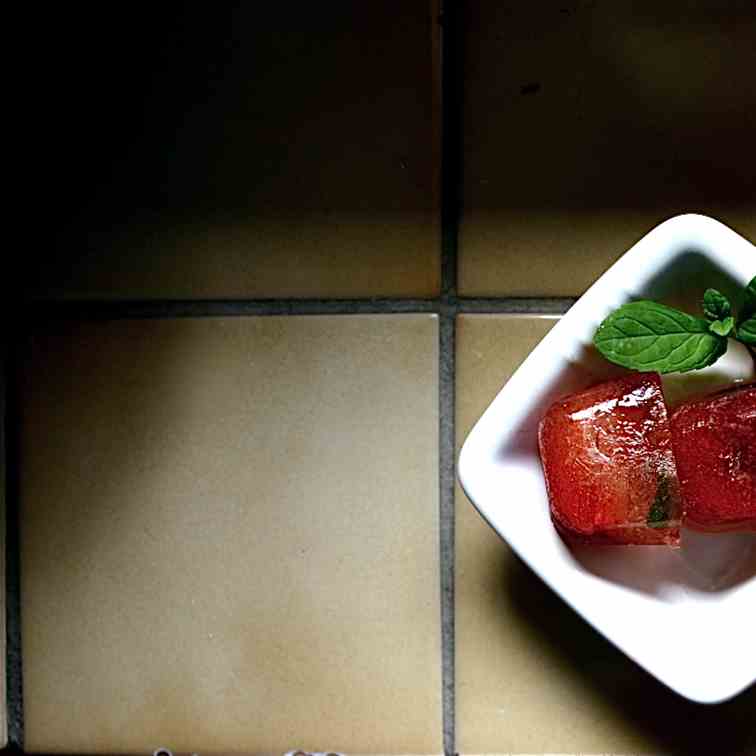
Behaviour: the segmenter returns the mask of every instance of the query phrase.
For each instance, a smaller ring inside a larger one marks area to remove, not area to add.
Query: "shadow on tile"
[[[593,3],[570,3],[570,14],[552,3],[539,2],[513,7],[489,2],[470,10],[468,34],[481,39],[492,68],[474,79],[475,69],[469,68],[471,96],[486,94],[502,110],[489,118],[474,118],[467,133],[470,150],[492,149],[489,155],[497,160],[506,155],[518,180],[512,183],[512,173],[489,177],[489,183],[478,184],[481,200],[474,207],[548,208],[551,197],[556,207],[576,210],[650,208],[716,202],[735,207],[753,202],[752,125],[749,115],[756,107],[756,90],[749,75],[756,54],[750,42],[756,23],[756,10],[748,4],[671,2],[662,6],[647,0],[605,8]],[[558,125],[538,118],[561,105],[572,105]],[[540,89],[529,98],[520,90],[522,80],[540,78]],[[512,136],[499,134],[502,114],[512,115]],[[559,54],[571,49],[580,56],[567,66]],[[494,184],[504,189],[501,194],[490,190]],[[478,50],[468,50],[468,57],[481,54]]]
[[[426,2],[357,5],[341,1],[324,7],[298,2],[222,8],[151,9],[147,19],[135,11],[118,20],[66,13],[46,20],[53,33],[38,43],[44,51],[46,111],[29,125],[40,130],[38,149],[47,180],[37,208],[55,237],[51,247],[36,246],[23,284],[30,294],[96,297],[212,297],[431,295],[437,290],[438,124],[432,9]],[[65,114],[50,127],[49,112]],[[101,34],[90,33],[100,23]]]
[[[501,568],[494,580],[500,581],[499,606],[503,623],[517,622],[521,633],[526,634],[538,648],[538,653],[557,665],[591,696],[612,707],[617,716],[625,721],[628,730],[636,731],[646,739],[652,752],[690,756],[723,753],[733,756],[747,756],[756,752],[756,729],[752,714],[756,707],[756,688],[750,689],[731,701],[715,706],[708,706],[692,703],[672,692],[631,661],[585,622],[555,594],[520,560],[502,544]],[[659,628],[660,642],[675,642],[664,636],[664,628]]]
[[[661,220],[681,212],[700,212],[718,217],[747,236],[755,236],[754,211],[755,181],[752,114],[756,108],[756,88],[750,72],[756,65],[753,36],[756,31],[756,12],[750,4],[669,2],[663,6],[647,1],[606,6],[590,2],[507,4],[491,2],[472,4],[466,14],[464,160],[464,211],[461,226],[461,285],[466,294],[577,294],[626,249]]]

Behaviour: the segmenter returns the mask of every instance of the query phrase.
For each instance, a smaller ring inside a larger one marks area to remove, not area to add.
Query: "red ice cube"
[[[656,544],[679,545],[680,495],[666,407],[658,373],[634,373],[618,379],[602,383],[559,400],[549,408],[539,427],[539,446],[554,525],[567,541],[600,544]]]
[[[683,500],[685,524],[694,529],[715,532],[731,530],[756,530],[756,383],[728,389],[703,398],[684,403],[674,410],[671,417],[672,437]]]

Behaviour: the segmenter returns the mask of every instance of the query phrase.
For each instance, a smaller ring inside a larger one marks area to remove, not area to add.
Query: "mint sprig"
[[[746,287],[745,294],[745,300],[743,308],[738,319],[737,332],[738,339],[747,345],[752,346],[756,344],[756,275]]]
[[[752,316],[740,324],[737,329],[737,338],[743,343],[750,346],[756,345],[756,316]]]
[[[752,314],[756,311],[756,276],[753,278],[746,287],[745,294],[745,299],[744,312],[750,316]]]
[[[650,300],[640,300],[623,305],[611,314],[601,323],[594,336],[594,344],[604,357],[614,363],[633,370],[665,373],[690,371],[704,368],[716,362],[727,350],[729,337],[733,337],[750,346],[756,343],[756,276],[746,287],[744,308],[736,322],[729,299],[715,289],[706,289],[703,300],[704,319]]]
[[[608,360],[629,369],[662,373],[685,372],[706,367],[718,359],[726,349],[726,340],[710,331],[708,321],[652,301],[642,300],[623,305],[602,322],[594,337],[594,343],[598,349]]]
[[[703,308],[704,314],[707,319],[712,321],[723,320],[731,316],[732,312],[731,305],[728,299],[716,289],[710,288],[705,291],[703,299]]]

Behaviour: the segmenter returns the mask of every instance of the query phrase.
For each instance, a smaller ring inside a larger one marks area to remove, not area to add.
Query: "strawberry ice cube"
[[[671,414],[672,437],[683,500],[685,525],[698,530],[716,532],[732,530],[756,530],[756,383],[729,389],[681,405]]]
[[[568,542],[599,544],[679,545],[679,527],[681,500],[666,407],[658,373],[636,373],[597,385],[559,400],[549,408],[539,427],[539,446],[553,523]]]

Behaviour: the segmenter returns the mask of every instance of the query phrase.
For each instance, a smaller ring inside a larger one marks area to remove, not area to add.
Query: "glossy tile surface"
[[[756,751],[756,731],[752,716],[756,700],[756,688],[718,707],[697,705],[675,695],[636,666],[585,623],[531,572],[483,521],[458,487],[456,498],[456,716],[457,750],[461,753],[726,753],[749,754]],[[461,316],[457,322],[457,447],[514,370],[549,329],[555,320],[513,316]],[[660,629],[660,642],[674,642]]]
[[[441,749],[441,663],[439,635],[437,322],[433,315],[115,321],[40,327],[25,346],[21,385],[22,594],[26,749],[78,752],[152,751],[160,745],[176,751],[284,752],[301,748],[362,753],[439,753]]]
[[[24,284],[32,295],[86,298],[216,298],[433,296],[439,288],[439,29],[433,2],[393,0],[378,4],[339,2],[320,5],[305,2],[238,5],[234,10],[219,7],[152,8],[148,21],[135,12],[108,24],[102,38],[91,34],[93,17],[83,24],[71,13],[58,20],[49,56],[66,40],[57,65],[46,72],[48,129],[39,142],[45,165],[45,224],[56,236],[52,246],[35,248]],[[67,113],[49,126],[50,113]]]
[[[460,235],[460,290],[464,295],[577,296],[635,241],[664,219],[686,211],[714,216],[750,239],[756,239],[756,152],[752,149],[756,80],[750,73],[756,69],[756,8],[749,3],[685,2],[545,2],[510,4],[489,0],[464,6],[463,207]]]

